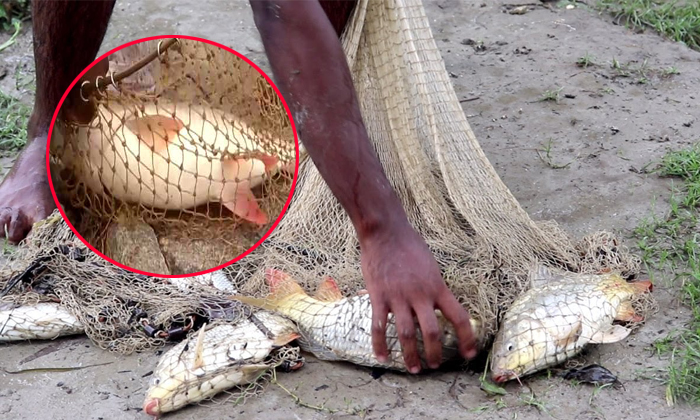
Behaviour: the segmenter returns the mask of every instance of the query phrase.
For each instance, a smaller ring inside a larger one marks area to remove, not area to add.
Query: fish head
[[[151,416],[158,417],[164,413],[176,410],[188,404],[187,394],[188,390],[186,384],[191,380],[189,371],[181,361],[171,370],[161,369],[155,372],[144,400],[143,409],[145,413]]]
[[[521,316],[504,322],[495,339],[492,350],[490,367],[493,381],[497,383],[502,383],[531,373],[547,356],[548,341],[548,334],[543,324],[537,319],[526,316]]]

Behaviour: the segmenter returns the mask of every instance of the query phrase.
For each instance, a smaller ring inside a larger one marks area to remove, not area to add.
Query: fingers
[[[420,310],[416,310],[416,314],[420,324],[420,329],[426,358],[428,365],[431,369],[438,369],[442,360],[442,350],[441,333],[438,322],[437,317],[433,308],[429,306],[421,306]]]
[[[476,341],[472,330],[469,316],[467,312],[447,288],[438,302],[438,306],[447,320],[454,326],[459,342],[459,346],[460,354],[466,359],[471,359],[476,356]]]
[[[372,308],[372,327],[371,329],[373,350],[378,361],[382,363],[387,362],[388,357],[387,353],[386,330],[388,312],[388,308],[383,300],[376,300],[370,297]]]
[[[398,337],[400,342],[404,358],[404,362],[409,372],[415,374],[420,371],[420,360],[417,346],[415,321],[410,307],[406,305],[402,305],[397,308],[391,308],[394,315]]]

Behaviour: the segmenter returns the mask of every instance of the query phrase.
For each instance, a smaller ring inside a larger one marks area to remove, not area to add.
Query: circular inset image
[[[64,95],[55,113],[47,149],[47,169],[54,198],[66,221],[86,245],[111,262],[130,270],[153,276],[170,277],[198,274],[218,269],[245,256],[266,238],[285,212],[293,192],[298,164],[298,143],[290,112],[270,78],[246,58],[224,46],[200,38],[178,36],[148,38],[132,42],[107,53],[82,72]]]

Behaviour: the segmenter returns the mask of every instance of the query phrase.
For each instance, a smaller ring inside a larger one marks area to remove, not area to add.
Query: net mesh
[[[103,253],[126,264],[132,250],[122,250],[119,227],[149,224],[144,236],[160,240],[152,248],[162,247],[164,263],[158,265],[159,271],[144,270],[161,274],[182,274],[211,268],[229,261],[255,244],[269,228],[280,213],[290,193],[296,155],[294,134],[285,109],[273,88],[254,68],[238,56],[216,46],[194,40],[180,39],[166,50],[163,41],[152,40],[124,48],[109,56],[110,75],[104,80],[112,80],[152,57],[152,61],[133,75],[110,85],[93,98],[97,111],[91,122],[83,125],[63,118],[54,130],[51,144],[52,178],[61,200],[70,210],[69,219],[85,239]],[[212,244],[186,261],[172,249],[191,248],[192,242]]]
[[[489,343],[505,310],[529,287],[528,271],[536,261],[576,273],[620,272],[625,278],[637,278],[641,263],[609,232],[596,232],[578,241],[570,237],[553,221],[532,221],[494,171],[478,143],[454,93],[420,0],[359,1],[342,39],[369,135],[388,177],[402,201],[411,223],[423,236],[435,255],[449,288],[481,326],[481,346]],[[161,330],[185,328],[191,313],[205,320],[214,308],[216,313],[226,313],[231,323],[241,318],[242,309],[210,287],[192,284],[186,292],[172,283],[127,272],[109,264],[85,249],[60,218],[38,225],[0,273],[4,279],[25,269],[28,264],[48,255],[50,262],[38,279],[53,279],[50,289],[85,325],[87,335],[100,347],[126,353],[163,344],[163,339],[148,336],[133,314],[135,306],[147,314],[152,325]],[[264,299],[269,293],[264,272],[271,267],[286,272],[309,293],[315,292],[325,275],[335,279],[343,296],[354,294],[363,287],[358,239],[348,218],[309,159],[301,163],[295,193],[285,217],[265,242],[248,256],[224,270],[239,293]],[[178,86],[173,81],[187,79],[188,71],[178,63],[201,63],[200,72],[211,76],[196,79],[212,82],[228,70],[220,66],[207,67],[202,60],[187,61],[188,54],[168,52],[172,57],[143,70],[143,80],[132,82],[151,86],[148,77],[154,77],[155,92],[163,92],[162,86]],[[70,202],[87,214],[117,214],[114,202],[101,196],[88,206],[78,199]],[[187,228],[177,233],[192,241],[194,225],[221,227],[217,218],[204,218],[182,210],[180,220],[187,220]],[[219,244],[218,239],[235,243],[240,229],[203,229],[202,244]],[[28,299],[40,293],[24,285],[15,288],[5,299]],[[648,315],[653,309],[653,301],[646,297],[634,303],[637,314]],[[136,212],[148,221],[163,214],[141,205]],[[183,42],[182,47],[190,46],[198,56],[207,58],[208,46]],[[82,250],[80,259],[60,246],[67,245]],[[179,247],[177,240],[170,236],[158,243]],[[259,94],[260,103],[269,105],[271,96]],[[171,219],[158,218],[158,223],[172,227]],[[130,101],[119,99],[120,109],[129,108]],[[279,108],[260,106],[267,114]],[[118,98],[127,98],[124,84]],[[253,82],[251,89],[265,87]]]

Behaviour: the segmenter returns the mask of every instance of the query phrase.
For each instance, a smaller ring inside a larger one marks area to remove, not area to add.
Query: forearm
[[[371,145],[362,118],[347,62],[337,35],[317,1],[263,1],[251,0],[256,24],[260,33],[276,82],[292,112],[296,126],[310,157],[335,196],[349,215],[361,240],[379,231],[407,224],[406,216],[400,201],[393,190]]]

